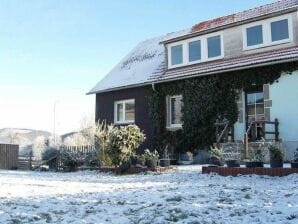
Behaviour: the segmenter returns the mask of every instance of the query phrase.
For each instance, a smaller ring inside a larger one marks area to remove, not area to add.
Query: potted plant
[[[216,148],[218,147],[213,147],[215,148],[211,148],[210,153],[209,163],[213,165],[219,166],[223,166],[224,165],[223,158],[223,154],[222,149]]]
[[[230,147],[230,149],[224,152],[223,155],[225,161],[228,167],[240,167],[240,153],[236,152],[234,152]]]
[[[291,162],[291,168],[298,168],[298,147],[294,153],[293,160]]]
[[[149,168],[156,168],[158,162],[159,156],[158,152],[155,150],[152,152],[151,153],[149,149],[147,149],[144,151],[145,165]]]
[[[246,162],[246,166],[247,168],[258,167],[264,167],[264,158],[265,156],[264,151],[262,147],[259,147],[255,149],[251,149],[249,153],[249,161]]]
[[[270,158],[270,164],[271,168],[276,168],[283,167],[283,153],[278,147],[271,145],[269,146]]]

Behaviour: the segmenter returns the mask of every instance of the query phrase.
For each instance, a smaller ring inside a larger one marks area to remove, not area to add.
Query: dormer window
[[[253,46],[263,44],[263,26],[261,25],[255,25],[257,26],[248,27],[246,30],[247,42],[247,46]]]
[[[201,42],[202,41],[199,40],[195,41],[189,42],[188,47],[189,45],[189,62],[197,61],[201,60]]]
[[[168,67],[173,68],[190,65],[197,63],[223,58],[224,57],[223,44],[223,37],[222,32],[217,32],[209,34],[200,36],[185,40],[180,41],[175,43],[171,43],[167,45],[168,53]]]
[[[183,46],[181,45],[175,45],[177,46],[172,46],[171,49],[171,65],[175,65],[182,64],[183,62]]]
[[[288,39],[289,39],[289,30],[288,19],[285,19],[277,21],[271,23],[271,38],[272,42],[277,41]]]
[[[220,35],[216,36],[215,36],[207,38],[208,52],[208,58],[212,58],[217,57],[221,55],[221,40]]]
[[[282,16],[269,19],[254,23],[244,26],[243,37],[243,49],[246,50],[254,49],[258,48],[271,46],[273,45],[291,42],[293,38],[292,23],[292,17],[288,16]]]

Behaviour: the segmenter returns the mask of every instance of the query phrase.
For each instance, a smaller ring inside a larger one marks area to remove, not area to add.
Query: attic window
[[[210,58],[217,57],[221,55],[221,40],[220,35],[216,36],[215,36],[207,38],[208,52],[208,58]]]
[[[177,46],[172,46],[171,49],[171,65],[173,65],[182,64],[183,62],[183,49],[182,45],[175,45]]]
[[[189,61],[191,62],[201,60],[201,41],[199,40],[197,41],[189,42]]]
[[[244,26],[243,39],[243,49],[246,50],[254,49],[264,47],[291,42],[293,39],[293,29],[292,18],[289,14],[284,16],[281,16],[257,22]]]

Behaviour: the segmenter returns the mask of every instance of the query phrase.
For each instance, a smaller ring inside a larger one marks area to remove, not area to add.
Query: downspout
[[[155,88],[155,83],[153,81],[151,85],[152,86],[152,90],[155,92],[157,92]]]

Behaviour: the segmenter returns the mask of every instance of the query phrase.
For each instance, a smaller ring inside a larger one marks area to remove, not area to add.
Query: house
[[[150,39],[140,43],[91,90],[88,94],[96,94],[96,120],[106,120],[117,125],[136,124],[147,134],[147,140],[143,147],[161,147],[169,144],[174,151],[192,149],[209,145],[213,142],[227,140],[238,142],[243,141],[245,135],[251,141],[255,141],[261,138],[270,139],[282,143],[287,152],[288,157],[298,145],[298,61],[298,0],[282,0],[241,12],[198,23],[191,28]]]

